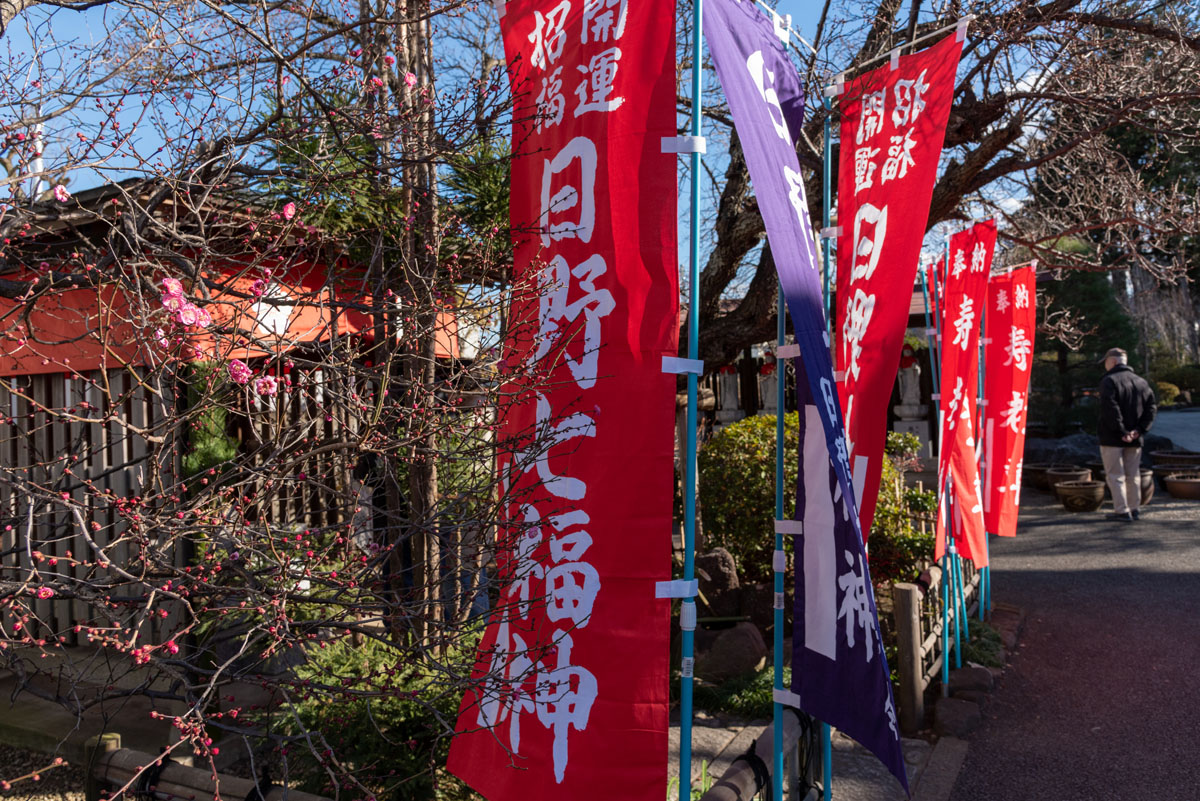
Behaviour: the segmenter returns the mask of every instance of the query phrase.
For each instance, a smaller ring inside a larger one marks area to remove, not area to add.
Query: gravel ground
[[[1174,500],[1159,492],[1137,523],[1108,522],[1100,512],[1089,515],[1069,514],[1048,496],[1026,490],[1017,538],[993,542],[992,554],[994,599],[1022,606],[1028,615],[1021,641],[984,714],[984,725],[970,739],[969,752],[951,797],[957,801],[1040,799],[1092,801],[1105,798],[1200,798],[1200,764],[1196,759],[1196,710],[1200,708],[1200,683],[1195,682],[1200,646],[1200,503]]]
[[[0,781],[11,782],[18,777],[37,772],[40,777],[38,781],[27,778],[17,782],[7,789],[0,785],[0,799],[12,799],[16,801],[84,801],[84,772],[82,768],[66,765],[50,768],[54,758],[41,754],[0,744]]]

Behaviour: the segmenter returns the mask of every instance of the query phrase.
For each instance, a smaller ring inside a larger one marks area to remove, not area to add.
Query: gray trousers
[[[1138,510],[1140,505],[1140,467],[1141,447],[1124,447],[1100,446],[1101,454],[1106,474],[1107,483],[1112,495],[1115,513],[1123,513]]]

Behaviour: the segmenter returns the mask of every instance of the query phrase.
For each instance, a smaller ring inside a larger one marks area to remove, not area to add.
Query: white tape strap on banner
[[[987,399],[980,399],[977,401],[977,405],[982,408],[986,408],[988,405]]]
[[[655,598],[695,598],[698,593],[698,579],[684,580],[661,581],[656,583]]]
[[[937,329],[933,328],[927,328],[925,331],[927,337],[931,337],[936,338],[938,335]]]
[[[665,154],[677,154],[706,153],[706,138],[702,136],[677,136],[675,137],[662,137],[661,142],[661,152]]]
[[[785,607],[785,594],[781,592],[774,593],[774,604],[773,608],[777,610],[783,610]]]
[[[662,356],[662,372],[674,374],[688,374],[703,375],[704,365],[703,360],[693,359],[671,356]]]
[[[506,13],[506,8],[507,0],[493,0],[493,4],[497,14],[498,18],[502,19]]]
[[[823,89],[823,96],[827,98],[837,97],[841,95],[845,92],[845,74],[841,73],[835,77],[834,82]]]
[[[842,232],[842,226],[834,226],[820,229],[820,237],[826,239],[835,239],[840,237]]]
[[[774,524],[775,532],[779,534],[803,535],[803,521],[795,520],[782,520],[776,519]]]
[[[901,49],[897,48],[889,52],[890,70],[894,71],[899,68],[900,50]]]
[[[974,15],[968,15],[958,21],[956,28],[956,40],[963,43],[966,39],[969,23],[974,19]]]
[[[940,393],[934,393],[931,395],[931,399],[936,401],[940,400],[941,396]]]
[[[774,572],[781,573],[785,572],[787,567],[786,553],[782,550],[775,550],[773,553],[773,557],[772,564]]]
[[[845,371],[834,371],[834,377],[835,383],[840,383],[844,382],[845,378]]]
[[[680,613],[680,628],[684,631],[695,631],[697,624],[697,612],[695,602],[683,602]]]
[[[801,357],[801,347],[797,344],[780,345],[776,350],[776,357],[779,359],[792,359]]]
[[[773,25],[775,34],[785,46],[790,45],[790,37],[789,32],[791,28],[792,20],[791,15],[780,15],[772,9]]]
[[[681,661],[681,675],[684,677],[692,677],[694,673],[694,657],[684,657]]]
[[[787,707],[799,708],[800,704],[800,698],[798,694],[789,690],[779,689],[773,689],[773,701]]]

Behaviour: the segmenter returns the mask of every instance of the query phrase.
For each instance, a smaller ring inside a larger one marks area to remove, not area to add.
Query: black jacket
[[[1141,435],[1146,433],[1153,424],[1157,409],[1155,396],[1147,382],[1136,374],[1128,365],[1118,365],[1106,373],[1100,383],[1099,445],[1103,446],[1126,447],[1140,447],[1144,444]],[[1131,442],[1123,442],[1123,437],[1130,431],[1136,429],[1139,433],[1138,438]]]

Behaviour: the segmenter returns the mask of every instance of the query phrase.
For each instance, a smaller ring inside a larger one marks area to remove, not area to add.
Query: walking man
[[[1099,441],[1108,484],[1113,498],[1114,511],[1106,515],[1107,519],[1134,520],[1139,518],[1140,495],[1140,464],[1143,435],[1148,432],[1155,418],[1157,406],[1154,394],[1146,381],[1135,373],[1127,364],[1127,354],[1122,348],[1112,348],[1105,354],[1104,363],[1106,372],[1100,383]]]

